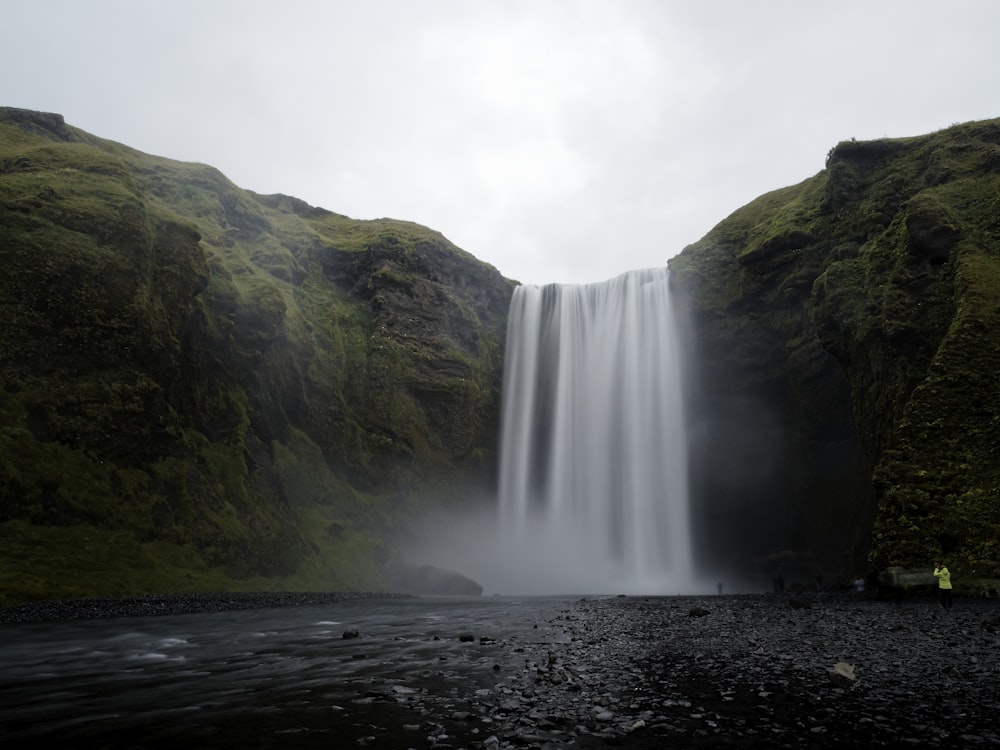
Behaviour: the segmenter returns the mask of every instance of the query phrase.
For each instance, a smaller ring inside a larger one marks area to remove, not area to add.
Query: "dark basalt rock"
[[[394,569],[392,577],[392,588],[401,592],[418,595],[465,595],[478,596],[482,594],[483,586],[458,572],[426,564],[424,565],[404,565]]]

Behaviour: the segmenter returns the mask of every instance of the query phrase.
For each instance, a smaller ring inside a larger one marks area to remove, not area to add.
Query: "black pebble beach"
[[[393,694],[392,690],[369,691],[351,711],[366,718],[365,736],[344,736],[345,747],[423,748],[620,748],[981,747],[1000,746],[1000,602],[958,599],[950,612],[930,600],[864,601],[842,595],[767,596],[620,597],[573,600],[554,609],[532,640],[481,638],[476,647],[489,650],[490,674],[476,666],[454,672],[436,688]],[[255,607],[283,607],[368,595],[306,594],[243,594],[184,597],[141,597],[42,604],[0,611],[3,622],[86,617],[199,612]]]

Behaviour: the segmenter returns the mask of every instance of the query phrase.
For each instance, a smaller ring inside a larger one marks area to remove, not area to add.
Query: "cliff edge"
[[[507,306],[514,284],[434,231],[402,220],[357,221],[283,195],[260,195],[238,188],[215,168],[148,155],[68,126],[59,115],[0,107],[0,382],[0,544],[4,549],[0,601],[121,593],[251,589],[374,590],[385,585],[385,533],[431,504],[465,503],[471,491],[493,481]]]
[[[701,544],[704,557],[739,570],[850,575],[896,567],[926,567],[943,556],[960,577],[1000,575],[1000,290],[1000,119],[958,125],[922,137],[842,142],[829,151],[825,170],[799,184],[766,194],[731,215],[669,263],[674,280],[692,307],[689,336],[695,357],[689,418],[694,439],[693,479],[699,528],[714,530]]]

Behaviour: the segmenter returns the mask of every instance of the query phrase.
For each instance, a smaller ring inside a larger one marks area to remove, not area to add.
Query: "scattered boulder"
[[[841,687],[850,687],[856,680],[855,669],[854,665],[849,664],[845,662],[837,662],[829,671],[829,675],[832,682]]]
[[[452,596],[480,596],[484,588],[475,581],[456,571],[425,564],[423,565],[402,565],[396,569],[393,582],[394,587],[404,593],[431,596],[437,595]]]
[[[879,574],[879,582],[883,585],[908,590],[936,586],[937,582],[933,575],[932,570],[928,568],[910,569],[895,566],[887,568]]]

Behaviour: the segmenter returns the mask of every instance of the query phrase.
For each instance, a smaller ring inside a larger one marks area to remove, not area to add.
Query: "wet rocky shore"
[[[989,601],[963,601],[947,612],[931,601],[891,603],[835,597],[789,598],[771,595],[703,598],[620,598],[580,601],[543,625],[549,634],[529,643],[508,644],[507,658],[496,665],[497,680],[492,689],[478,689],[466,700],[423,700],[423,711],[452,719],[447,725],[429,718],[421,739],[399,747],[476,748],[693,748],[906,747],[975,747],[1000,745],[1000,605]]]
[[[840,595],[767,595],[704,597],[620,597],[568,600],[518,631],[486,626],[476,633],[442,631],[440,666],[413,678],[386,672],[350,684],[350,699],[337,701],[338,725],[325,727],[325,747],[334,731],[338,747],[472,749],[559,748],[778,748],[863,746],[868,747],[984,747],[1000,745],[1000,601],[958,599],[948,612],[929,599],[897,602],[863,601]],[[264,595],[194,597],[171,605],[189,611],[254,606],[293,606],[300,600]],[[309,747],[306,732],[277,745],[247,723],[242,747]],[[107,616],[169,605],[157,599],[108,603]],[[373,652],[379,638],[353,640]],[[238,717],[226,737],[240,742]]]
[[[868,747],[954,747],[1000,745],[1000,609],[991,601],[962,602],[946,612],[929,600],[896,604],[831,597],[794,598],[754,596],[692,599],[615,599],[582,603],[560,623],[572,637],[563,647],[549,650],[519,677],[517,698],[531,704],[528,716],[545,716],[535,727],[559,723],[589,727],[581,746],[726,748],[787,747],[839,747],[851,742]]]

